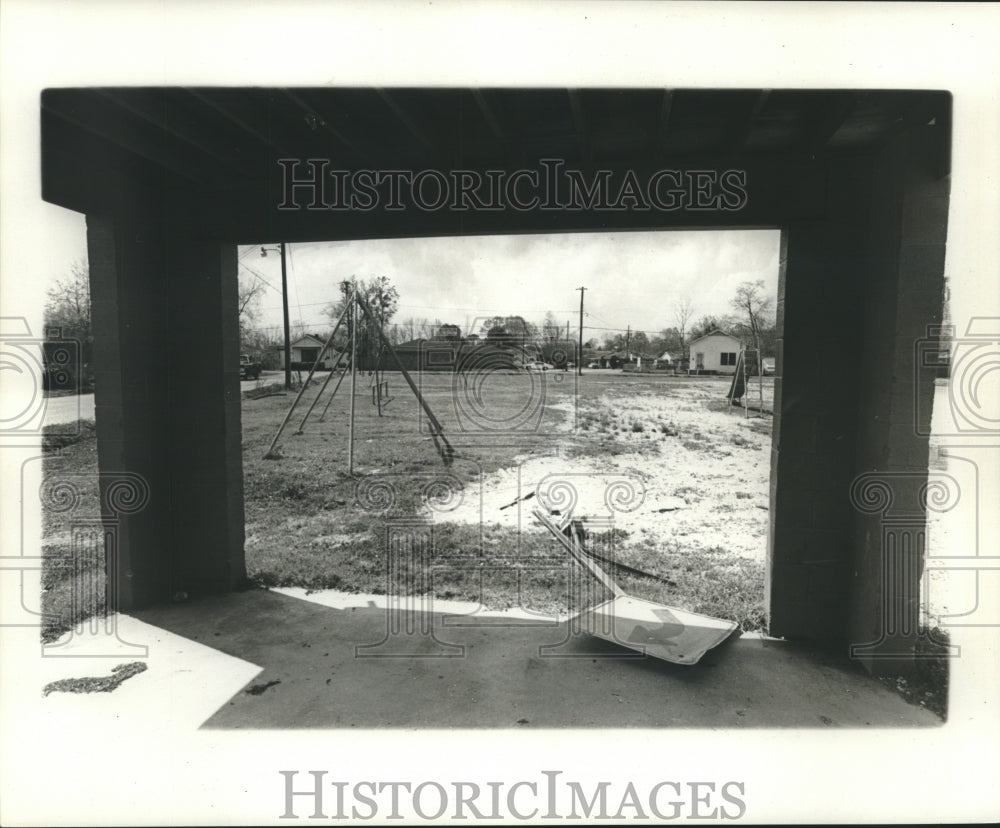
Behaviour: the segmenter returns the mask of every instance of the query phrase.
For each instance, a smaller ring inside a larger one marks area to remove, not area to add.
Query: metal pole
[[[351,301],[351,388],[349,423],[349,475],[353,475],[354,449],[355,392],[356,388],[356,352],[357,322],[358,318],[356,296],[356,283],[352,282]]]
[[[444,430],[417,387],[409,373],[403,365],[391,344],[388,340],[383,330],[379,326],[378,333],[385,349],[392,358],[400,372],[414,394],[433,427],[432,432],[435,442],[439,437],[445,446],[444,456],[446,464],[450,463],[454,450],[444,434]],[[364,298],[359,296],[358,301],[367,318],[373,318],[373,313]]]
[[[287,276],[286,265],[286,247],[284,242],[279,244],[280,250],[282,281],[283,318],[284,334],[284,354],[285,386],[286,390],[291,390],[290,331],[288,301]]]
[[[743,371],[744,387],[744,395],[743,399],[744,403],[745,418],[749,418],[749,377],[746,356],[746,351],[745,348],[741,354],[741,359]]]
[[[375,371],[374,375],[376,387],[377,407],[378,416],[382,417],[382,388],[379,375],[379,368],[381,360],[381,346],[377,352],[378,354],[375,366]]]
[[[584,551],[576,522],[572,520],[563,532],[541,509],[534,509],[533,512],[535,516],[563,546],[575,560],[589,570],[594,577],[604,586],[616,596],[624,594],[622,590],[606,572]]]
[[[760,350],[758,346],[758,371],[759,393],[759,408],[758,415],[761,419],[764,415],[763,375],[762,360],[760,356]]]
[[[578,288],[581,294],[580,300],[579,323],[579,350],[577,362],[578,376],[582,376],[583,346],[583,329],[584,307],[584,297],[585,287]]]
[[[295,434],[302,434],[306,422],[333,376],[333,369],[328,374],[323,384],[303,418]],[[331,346],[334,339],[344,319],[347,312],[347,306],[345,306],[332,332],[329,336],[323,351],[320,354],[320,359],[316,361],[309,376],[311,377],[312,373],[315,369],[318,362],[325,359],[326,349]],[[304,384],[309,385],[308,381]]]
[[[347,372],[349,367],[347,362],[345,362],[333,391],[330,395],[322,413],[319,419],[320,423],[324,421],[327,412]]]
[[[382,417],[382,389],[379,372],[383,350],[381,340],[376,341],[372,340],[371,345],[372,352],[375,354],[374,369],[374,375],[376,395],[376,400],[378,416]],[[384,319],[381,313],[378,320],[380,330],[384,330]]]
[[[297,395],[279,427],[278,431],[271,443],[265,457],[270,456],[274,449],[293,413],[309,385],[309,384],[319,362],[319,360],[315,360],[305,382],[301,386]],[[332,343],[337,328],[335,328],[324,345],[322,350],[319,355],[322,356]]]
[[[759,399],[759,406],[758,417],[762,418],[764,414],[763,389],[763,378],[762,355],[759,333],[756,336],[758,371]]]

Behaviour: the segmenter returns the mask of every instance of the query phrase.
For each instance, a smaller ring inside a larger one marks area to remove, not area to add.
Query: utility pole
[[[630,358],[630,326],[627,326],[626,343],[626,363]]]
[[[290,345],[290,331],[288,301],[286,258],[286,246],[283,241],[278,248],[281,260],[282,288],[284,343],[284,358],[285,386],[286,390],[291,390]],[[261,256],[266,258],[269,248],[261,246]],[[274,252],[273,247],[269,251]]]
[[[583,287],[578,288],[581,294],[580,300],[579,323],[579,350],[577,362],[578,376],[582,376],[583,346],[583,329],[584,307],[584,294],[587,288]]]
[[[286,391],[291,389],[290,346],[290,333],[288,299],[287,277],[286,264],[286,246],[283,241],[280,245],[280,250],[282,281],[283,321],[284,328],[285,382]],[[324,357],[321,353],[320,358]]]

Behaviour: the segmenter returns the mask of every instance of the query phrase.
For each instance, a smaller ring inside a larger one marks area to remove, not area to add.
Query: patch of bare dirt
[[[716,382],[653,386],[625,396],[610,394],[579,404],[576,430],[548,456],[527,455],[513,456],[510,466],[485,477],[480,485],[469,485],[452,508],[430,513],[435,522],[481,523],[531,531],[539,529],[531,511],[539,507],[612,521],[614,526],[627,532],[631,542],[640,540],[732,554],[763,562],[766,554],[771,432],[771,416],[747,418],[741,408],[729,409],[724,398],[726,385]]]

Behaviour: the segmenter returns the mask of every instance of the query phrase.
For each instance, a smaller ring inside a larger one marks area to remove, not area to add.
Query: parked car
[[[254,380],[259,378],[262,368],[261,363],[252,359],[250,355],[246,354],[240,354],[240,376],[241,380]]]
[[[524,363],[524,369],[530,371],[545,371],[553,369],[555,367],[549,363],[538,361],[530,361]]]
[[[762,358],[762,372],[764,376],[773,375],[775,374],[775,358]]]

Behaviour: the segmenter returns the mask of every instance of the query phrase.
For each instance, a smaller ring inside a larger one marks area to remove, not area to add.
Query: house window
[[[724,352],[720,353],[721,363],[722,366],[735,366],[737,354],[734,352]]]

